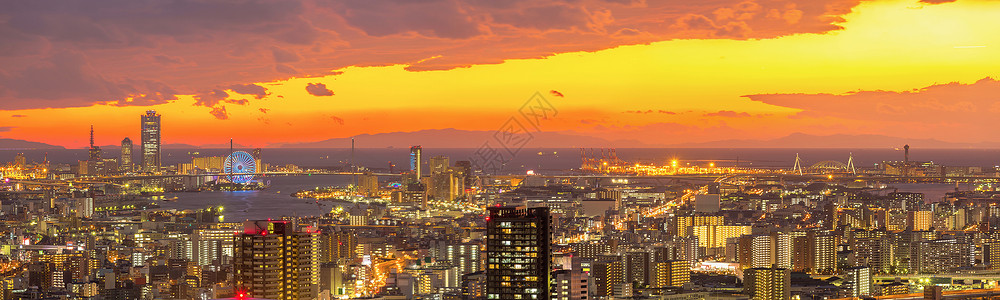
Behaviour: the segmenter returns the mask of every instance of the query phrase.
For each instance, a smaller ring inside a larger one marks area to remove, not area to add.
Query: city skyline
[[[116,145],[124,136],[136,140],[133,116],[152,109],[164,114],[164,144],[221,144],[230,137],[253,147],[309,142],[368,134],[446,129],[489,133],[517,111],[520,104],[538,91],[561,113],[544,125],[543,132],[614,140],[637,140],[656,146],[745,139],[767,141],[799,133],[818,136],[867,134],[905,139],[931,139],[959,145],[1000,143],[988,120],[1000,106],[993,96],[997,90],[996,29],[989,13],[1000,5],[983,1],[945,1],[812,2],[751,1],[698,4],[636,2],[627,4],[586,1],[576,4],[512,4],[507,8],[441,1],[438,14],[451,14],[454,27],[422,19],[378,23],[361,19],[390,18],[399,7],[336,5],[309,10],[317,3],[247,4],[227,19],[197,19],[209,41],[201,41],[191,31],[157,32],[148,28],[126,28],[130,19],[96,19],[102,8],[83,9],[72,20],[95,30],[77,40],[65,37],[73,30],[55,27],[52,19],[68,13],[24,4],[11,10],[49,22],[3,22],[3,29],[14,33],[15,48],[26,50],[46,41],[51,49],[27,53],[8,51],[0,56],[5,66],[0,96],[0,137],[49,143],[71,148],[87,147],[86,127],[95,124],[98,145]],[[235,16],[259,14],[274,10],[263,23],[290,30],[306,25],[298,41],[278,30],[229,34],[253,23]],[[153,45],[153,51],[138,51],[130,45],[141,37]],[[44,78],[64,78],[62,85],[42,86]],[[306,22],[328,14],[335,17],[326,24]],[[133,63],[129,68],[111,61],[113,56]],[[233,45],[252,40],[265,42],[242,48]],[[140,3],[120,8],[144,11]],[[564,17],[542,22],[546,13]],[[151,14],[151,23],[168,15]]]
[[[308,0],[30,1],[5,2],[0,22],[0,299],[365,300],[606,300],[703,299],[736,300],[1000,299],[1000,136],[993,121],[1000,110],[1000,0]]]

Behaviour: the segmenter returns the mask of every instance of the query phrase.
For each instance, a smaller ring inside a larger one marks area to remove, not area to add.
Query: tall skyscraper
[[[472,174],[472,166],[471,161],[455,161],[455,168],[458,172],[463,181],[463,186],[468,187],[472,186],[474,182],[474,178]]]
[[[526,207],[489,207],[487,221],[487,285],[486,289],[487,299],[550,299],[551,237],[551,220],[548,207],[527,208]]]
[[[791,275],[790,270],[782,268],[753,268],[745,270],[744,291],[752,300],[783,300],[790,299],[790,283]]]
[[[161,122],[160,115],[153,110],[148,110],[145,114],[141,116],[141,139],[142,163],[142,167],[144,171],[156,171],[161,165]]]
[[[410,170],[416,175],[416,179],[419,183],[421,175],[422,168],[421,164],[422,160],[422,149],[420,145],[410,147]]]
[[[243,232],[236,237],[234,257],[234,286],[238,294],[242,293],[249,297],[271,299],[314,299],[318,297],[319,271],[319,252],[318,233],[296,230],[294,223],[282,220],[273,221],[245,221]]]
[[[262,173],[265,172],[263,164],[261,154],[262,156],[262,149],[260,148],[255,148],[252,153],[255,163],[255,168],[256,172]]]
[[[121,171],[128,171],[132,169],[132,156],[133,144],[130,138],[127,137],[122,140],[121,144],[121,148],[120,161],[119,167]]]
[[[435,156],[430,158],[429,164],[430,170],[430,174],[441,173],[448,171],[450,167],[450,161],[448,156],[442,156],[438,155],[440,156]]]

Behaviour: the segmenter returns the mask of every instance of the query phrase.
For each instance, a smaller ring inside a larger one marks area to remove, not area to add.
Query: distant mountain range
[[[598,137],[578,135],[570,133],[542,132],[533,134],[533,139],[524,146],[535,148],[590,148],[605,147],[628,148],[893,148],[908,144],[914,147],[927,148],[1000,148],[1000,143],[954,143],[931,139],[911,139],[879,135],[813,135],[801,133],[794,133],[784,137],[768,140],[757,140],[735,139],[696,143],[686,143],[665,145],[661,144],[649,144],[633,140],[610,140]],[[421,145],[428,148],[475,148],[490,140],[496,146],[492,131],[470,131],[454,129],[439,129],[410,132],[400,132],[360,135],[355,137],[356,147],[361,148],[406,147],[413,145]],[[316,142],[277,144],[270,147],[293,148],[347,148],[351,146],[351,138],[334,138]]]
[[[689,143],[667,146],[671,147],[700,148],[890,148],[901,147],[907,144],[913,147],[926,148],[1000,148],[1000,143],[954,143],[931,139],[911,139],[879,135],[846,135],[842,134],[821,136],[801,133],[794,133],[787,136],[770,140],[750,140],[736,139],[697,143]]]
[[[414,145],[420,145],[426,148],[477,148],[489,142],[493,148],[501,146],[495,137],[493,131],[473,131],[453,129],[441,129],[425,130],[410,132],[399,132],[372,134],[363,134],[354,137],[356,147],[363,148],[408,147]],[[562,148],[595,147],[640,148],[658,147],[658,145],[652,145],[633,140],[617,140],[613,141],[597,137],[551,132],[532,132],[530,139],[524,146],[534,148]],[[314,142],[274,144],[271,148],[351,148],[351,137],[346,138],[335,138]]]
[[[64,147],[37,142],[28,141],[13,139],[4,138],[0,138],[0,150],[16,150],[43,149],[65,149]]]
[[[229,144],[206,144],[198,146],[189,144],[177,143],[173,143],[169,144],[165,144],[161,145],[161,149],[223,149],[231,147]],[[104,150],[117,150],[121,148],[120,145],[104,145],[100,147]],[[233,147],[238,148],[244,149],[253,147],[240,144],[234,144]],[[134,141],[133,147],[137,149],[142,146]]]
[[[594,148],[605,147],[628,148],[893,148],[908,144],[913,147],[928,148],[975,148],[979,149],[1000,148],[1000,142],[972,143],[954,143],[931,139],[911,139],[879,135],[813,135],[801,133],[794,133],[784,137],[768,140],[735,139],[707,142],[674,144],[668,145],[643,143],[635,140],[611,140],[603,138],[563,132],[531,132],[531,139],[523,146],[531,148]],[[451,128],[415,131],[355,135],[356,148],[369,148],[408,147],[412,145],[420,145],[426,148],[477,148],[487,143],[494,147],[501,147],[493,131],[475,131],[452,129]],[[346,137],[313,142],[271,144],[267,148],[351,148],[351,137]],[[0,139],[0,149],[65,149],[64,147],[37,142],[12,139]],[[195,145],[174,143],[161,145],[163,149],[187,149],[228,148],[229,144],[217,144]],[[119,149],[119,145],[104,145],[101,149],[112,150]],[[238,148],[250,148],[245,145],[233,145]]]

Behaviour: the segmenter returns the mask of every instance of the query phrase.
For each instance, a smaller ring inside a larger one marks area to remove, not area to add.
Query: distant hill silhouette
[[[4,138],[0,138],[0,149],[65,149],[64,147],[37,142],[21,140]]]
[[[963,148],[992,149],[1000,148],[1000,142],[966,143],[947,142],[934,139],[912,139],[880,135],[813,135],[802,133],[794,133],[784,137],[767,140],[734,139],[694,143],[682,143],[669,145],[644,143],[636,140],[613,140],[570,132],[532,132],[532,139],[523,146],[529,148],[682,148],[896,148],[908,143],[911,147],[928,148],[959,149]],[[488,141],[492,147],[502,147],[495,139],[493,131],[473,131],[448,128],[405,132],[366,134],[355,136],[357,148],[369,148],[408,147],[412,145],[420,145],[427,148],[478,148]],[[313,142],[271,144],[265,148],[350,148],[352,138],[335,138]],[[37,142],[12,139],[0,139],[0,149],[66,149],[63,147]],[[174,143],[161,145],[162,149],[197,149],[228,148],[229,144],[208,144],[199,146],[189,144]],[[119,145],[103,145],[102,149],[115,151],[119,149]],[[133,140],[135,152],[140,148],[139,142]],[[245,149],[253,147],[238,144],[234,147]]]
[[[802,133],[794,133],[784,137],[768,140],[735,139],[695,143],[685,143],[668,145],[648,144],[633,140],[622,140],[614,141],[607,139],[564,132],[533,132],[533,139],[524,147],[539,148],[615,147],[620,148],[889,148],[900,147],[905,144],[922,148],[1000,148],[1000,143],[954,143],[931,139],[911,139],[879,135],[813,135]],[[491,140],[494,146],[498,145],[493,139],[493,132],[485,131],[472,131],[453,129],[437,129],[409,132],[399,132],[356,135],[356,147],[363,148],[406,147],[413,145],[420,145],[431,148],[476,148]],[[314,142],[275,144],[270,147],[295,148],[349,148],[352,140],[348,138],[336,138]]]
[[[1000,146],[998,143],[954,143],[931,139],[911,139],[879,135],[846,135],[842,134],[822,136],[799,133],[794,133],[787,136],[770,140],[725,140],[697,143],[687,143],[674,145],[670,147],[703,148],[893,148],[908,144],[914,147],[927,148],[995,148]]]
[[[354,137],[358,148],[408,147],[412,145],[419,145],[429,148],[477,148],[488,142],[493,148],[502,146],[495,140],[493,131],[475,131],[461,130],[448,128],[407,132],[399,132],[372,134],[363,134]],[[536,148],[557,148],[602,147],[639,148],[656,147],[658,145],[651,145],[632,140],[623,140],[613,141],[596,137],[554,132],[531,132],[532,138],[523,147]],[[351,148],[351,137],[346,138],[334,138],[316,142],[276,144],[270,147],[293,148]]]

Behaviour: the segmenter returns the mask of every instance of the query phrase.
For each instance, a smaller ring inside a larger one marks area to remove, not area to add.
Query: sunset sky
[[[814,135],[870,134],[961,143],[1000,143],[996,122],[1000,111],[1000,1],[703,0],[699,1],[610,0],[524,1],[455,0],[275,1],[147,1],[117,0],[93,2],[55,1],[11,1],[0,13],[0,138],[22,139],[70,147],[84,147],[93,124],[99,145],[116,144],[125,136],[138,140],[140,113],[152,109],[163,115],[164,143],[221,144],[232,138],[248,146],[317,141],[366,134],[450,128],[483,131],[495,130],[533,94],[541,91],[560,113],[541,128],[546,131],[665,145],[733,139],[776,139],[796,132]]]

